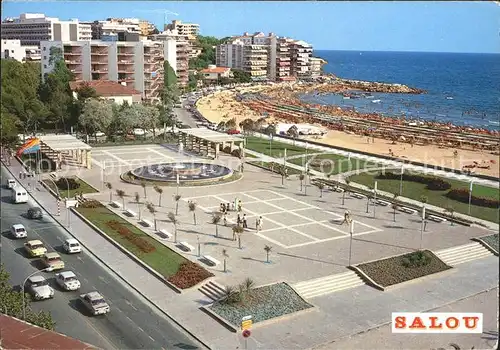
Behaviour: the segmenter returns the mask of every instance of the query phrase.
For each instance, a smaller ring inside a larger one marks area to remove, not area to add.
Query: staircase
[[[214,281],[210,281],[199,288],[198,289],[199,291],[213,301],[217,301],[225,296],[225,288]]]
[[[328,276],[309,280],[296,283],[293,287],[305,299],[317,297],[323,295],[364,285],[366,283],[353,271],[349,271],[347,272]]]
[[[438,257],[449,266],[453,266],[458,265],[463,263],[493,255],[491,252],[480,243],[476,242],[467,244],[442,250],[435,252]]]

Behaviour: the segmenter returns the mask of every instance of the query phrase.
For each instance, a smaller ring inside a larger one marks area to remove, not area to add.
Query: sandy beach
[[[456,158],[454,154],[454,148],[448,147],[443,148],[436,145],[411,145],[405,142],[396,142],[396,144],[389,140],[380,138],[370,138],[368,143],[368,137],[341,131],[329,130],[327,134],[320,138],[306,137],[311,140],[334,146],[338,146],[360,151],[368,152],[378,155],[389,155],[390,149],[394,156],[434,165],[438,165],[461,170],[464,165],[475,163],[484,166],[489,166],[489,169],[475,167],[474,173],[500,177],[499,164],[499,156],[483,150],[472,150],[460,149]],[[251,109],[243,103],[236,101],[235,92],[223,91],[200,99],[197,104],[198,109],[203,116],[212,122],[217,123],[235,118],[237,124],[248,118],[255,120],[262,118],[262,114]],[[251,91],[267,91],[280,89],[280,87],[261,86],[252,88]],[[240,89],[240,94],[250,89]],[[273,122],[272,114],[268,121]],[[274,118],[275,121],[281,121]]]

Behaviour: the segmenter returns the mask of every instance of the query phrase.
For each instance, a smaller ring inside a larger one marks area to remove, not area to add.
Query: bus
[[[23,203],[27,203],[28,201],[28,194],[26,190],[22,187],[20,186],[16,186],[16,188],[11,189],[12,193],[12,202],[16,204]]]

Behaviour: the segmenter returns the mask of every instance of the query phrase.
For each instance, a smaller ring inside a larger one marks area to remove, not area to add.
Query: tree
[[[393,214],[393,221],[396,222],[396,211],[399,207],[396,201],[399,196],[399,194],[397,193],[393,193],[393,197],[394,203],[392,204]]]
[[[154,225],[154,229],[157,230],[157,226],[156,215],[157,211],[153,203],[149,202],[146,205],[146,207],[150,213],[151,214],[153,215]]]
[[[247,83],[252,82],[252,79],[250,73],[237,69],[232,69],[233,77],[235,83]]]
[[[167,216],[170,221],[174,226],[174,242],[177,243],[177,226],[179,223],[179,222],[176,216],[173,212],[169,212],[167,215]]]
[[[108,101],[104,100],[90,99],[84,104],[82,113],[79,118],[79,123],[83,126],[86,131],[87,135],[91,134],[95,135],[95,139],[97,143],[97,131],[106,131],[112,122],[113,118],[113,111],[112,104]]]
[[[303,189],[303,182],[305,178],[305,176],[302,172],[299,176],[300,184],[300,189],[301,193]]]
[[[176,210],[175,215],[178,215],[178,211],[179,201],[181,199],[181,195],[177,194],[174,197],[174,199],[176,203]]]
[[[21,319],[23,318],[23,295],[24,291],[15,291],[9,283],[10,275],[5,269],[3,263],[0,267],[0,312],[6,315]],[[55,326],[55,324],[50,313],[45,311],[35,312],[30,307],[30,298],[25,297],[24,300],[25,317],[24,321],[46,329],[53,330]]]
[[[110,198],[110,202],[112,202],[112,188],[113,188],[111,183],[110,182],[106,182],[105,185],[108,190],[109,190]]]
[[[146,130],[153,130],[153,138],[156,138],[156,128],[158,125],[160,118],[160,114],[157,108],[149,105],[136,104],[137,107],[139,111],[140,119],[139,117],[140,123],[140,127],[145,131],[144,136],[146,138]]]
[[[277,130],[276,125],[272,124],[269,124],[265,129],[265,134],[270,135],[271,135],[271,137],[277,133]]]
[[[218,237],[218,226],[222,218],[221,213],[216,212],[212,214],[212,218],[211,222],[216,226],[216,232],[215,237]]]
[[[266,261],[267,263],[271,262],[269,260],[269,255],[272,250],[272,247],[267,245],[265,245],[264,249],[266,253]]]
[[[155,184],[154,189],[159,195],[159,198],[158,207],[161,207],[161,202],[163,190],[162,188],[156,185]]]
[[[0,143],[7,148],[12,148],[12,149],[16,148],[19,142],[17,125],[20,124],[19,119],[5,111],[2,105],[0,121],[0,127],[1,131],[0,136]]]
[[[455,211],[453,206],[451,205],[449,205],[445,210],[445,212],[449,213],[451,217],[450,224],[452,227],[454,224],[454,211]]]
[[[325,186],[324,183],[320,182],[318,182],[316,186],[317,186],[320,191],[320,198],[324,197],[323,196],[323,190]]]
[[[197,224],[196,219],[196,212],[197,206],[196,202],[190,201],[189,200],[188,205],[189,212],[192,212],[193,214],[193,220],[195,226]]]
[[[424,214],[424,209],[428,201],[428,197],[424,195],[423,195],[421,196],[420,197],[420,202],[422,202],[422,218],[424,222],[423,225],[424,225],[423,230],[425,231],[426,229],[427,221]]]
[[[292,125],[287,131],[287,136],[294,138],[293,139],[293,145],[295,145],[295,140],[299,137],[299,133],[298,129],[296,125]]]
[[[254,130],[254,122],[252,119],[248,118],[244,120],[239,124],[239,125],[241,129],[242,129],[244,134],[247,134]]]
[[[227,272],[226,265],[226,261],[229,256],[227,250],[228,249],[223,248],[222,250],[223,260],[224,272]]]
[[[125,204],[125,199],[124,201],[125,195],[126,197],[125,191],[124,191],[120,189],[116,189],[116,193],[119,198],[121,198],[122,202],[122,205],[124,210],[126,209]]]
[[[346,178],[345,181],[346,185],[347,185],[342,195],[342,206],[346,205],[345,204],[345,198],[346,192],[350,191],[349,190],[349,186],[350,182],[351,182],[349,178]]]
[[[236,120],[237,119],[233,118],[229,120],[225,123],[226,128],[231,129],[236,129]]]
[[[233,231],[233,237],[237,237],[238,241],[238,245],[239,249],[242,249],[241,242],[241,235],[243,234],[244,230],[244,229],[242,226],[238,225],[234,225],[232,229]]]
[[[138,209],[139,220],[141,220],[141,215],[140,196],[138,192],[135,192],[134,198],[137,205]]]
[[[189,68],[191,69],[200,70],[206,68],[211,64],[215,64],[215,47],[221,43],[220,40],[215,37],[211,36],[204,36],[198,35],[194,44],[195,47],[201,48],[201,54],[197,57],[191,58],[189,61]]]
[[[143,189],[144,193],[144,198],[147,198],[147,190],[146,192],[147,185],[145,181],[141,181],[141,183],[140,184]]]

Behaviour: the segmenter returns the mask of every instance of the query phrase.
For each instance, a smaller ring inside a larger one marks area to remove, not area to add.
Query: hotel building
[[[169,42],[174,41],[175,43],[175,50],[170,50],[169,52],[173,57],[167,60],[172,63],[175,58],[175,66],[172,66],[176,74],[177,78],[177,82],[180,87],[184,87],[188,85],[189,77],[189,60],[191,48],[186,35],[180,35],[177,30],[167,30],[163,32],[150,37],[155,41],[165,41]],[[174,43],[170,44],[170,45],[174,46]]]
[[[176,30],[179,35],[188,37],[189,42],[190,41],[195,41],[198,35],[199,35],[199,31],[200,29],[199,24],[189,23],[184,23],[179,20],[173,20],[172,23],[166,25],[164,29],[165,30]]]
[[[52,47],[57,47],[62,50],[66,65],[75,76],[75,81],[85,81],[104,80],[115,81],[140,91],[144,100],[157,101],[163,88],[164,61],[167,60],[172,67],[177,67],[176,60],[176,44],[175,40],[163,41],[111,42],[99,41],[41,41],[42,63],[42,77],[53,69],[49,62],[49,52]]]
[[[61,21],[57,18],[47,17],[43,14],[24,13],[17,18],[7,18],[1,24],[1,39],[16,40],[20,40],[21,46],[34,46],[39,47],[41,41],[82,41],[91,40],[92,35],[91,28],[89,24],[82,23],[75,19],[68,21]]]

